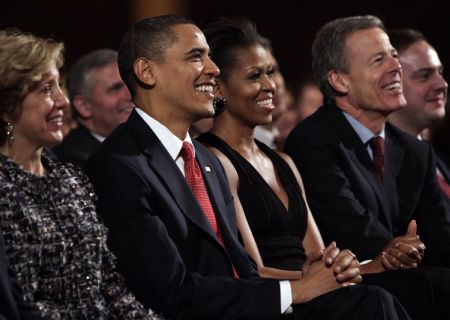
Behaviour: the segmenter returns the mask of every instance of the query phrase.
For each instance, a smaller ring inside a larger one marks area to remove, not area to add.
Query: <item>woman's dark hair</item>
[[[258,33],[255,24],[248,19],[242,16],[234,16],[230,17],[219,17],[209,19],[199,24],[200,29],[202,30],[211,49],[211,57],[214,62],[220,69],[220,77],[224,82],[228,78],[230,70],[234,65],[237,59],[237,54],[235,49],[247,48],[257,44],[264,45],[264,40]]]

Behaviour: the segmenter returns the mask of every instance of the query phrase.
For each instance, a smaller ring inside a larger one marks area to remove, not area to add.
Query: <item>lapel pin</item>
[[[208,172],[211,172],[211,168],[209,166],[205,166],[205,170]]]

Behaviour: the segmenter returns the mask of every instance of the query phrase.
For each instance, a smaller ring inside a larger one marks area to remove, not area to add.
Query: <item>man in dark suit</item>
[[[419,31],[411,29],[397,29],[388,31],[389,36],[393,46],[397,49],[403,72],[403,90],[407,103],[406,107],[390,115],[389,122],[408,133],[421,139],[421,135],[424,130],[431,129],[441,120],[445,118],[445,107],[447,100],[447,95],[448,85],[443,76],[443,66],[436,51]],[[450,200],[450,178],[449,171],[444,162],[437,156],[437,177],[442,189]]]
[[[362,259],[373,259],[366,267],[368,271],[375,272],[397,268],[414,268],[418,263],[450,266],[450,221],[435,174],[434,159],[430,146],[386,123],[389,114],[404,107],[406,103],[401,82],[402,73],[396,50],[392,46],[380,20],[369,16],[337,20],[321,30],[316,37],[313,47],[313,69],[327,103],[313,115],[298,125],[289,136],[286,146],[287,153],[291,155],[299,168],[303,177],[310,206],[325,239],[335,239],[339,245],[350,248]],[[373,136],[384,137],[384,155],[371,143]],[[422,260],[424,250],[423,243],[427,246],[427,253]],[[420,235],[420,241],[416,233],[417,229]]]
[[[136,107],[127,122],[119,126],[105,141],[89,162],[88,171],[98,196],[98,209],[109,229],[109,242],[118,259],[118,265],[129,286],[143,304],[176,319],[279,319],[291,303],[302,303],[295,307],[294,315],[306,319],[316,318],[394,319],[407,317],[398,302],[385,292],[369,286],[350,286],[338,289],[360,279],[357,262],[349,251],[339,252],[332,243],[324,252],[308,257],[302,280],[282,281],[258,278],[254,268],[238,239],[233,202],[223,169],[217,159],[203,147],[189,138],[188,129],[193,122],[213,115],[213,91],[219,71],[209,57],[209,48],[202,32],[189,20],[174,16],[162,16],[143,20],[134,25],[122,40],[119,52],[119,69],[133,96]],[[198,176],[192,181],[192,158],[186,157],[185,150],[194,148]],[[197,191],[203,187],[205,191],[201,198]],[[214,212],[207,217],[206,211]]]
[[[67,86],[68,94],[71,104],[73,116],[78,123],[77,128],[71,130],[60,145],[56,146],[53,151],[60,160],[67,161],[77,165],[84,169],[90,155],[99,147],[101,142],[120,124],[126,121],[133,108],[129,91],[120,76],[117,64],[117,52],[110,49],[99,49],[82,56],[71,68],[67,78]]]
[[[9,261],[6,254],[5,249],[4,241],[1,229],[0,230],[0,319],[15,320],[33,320],[44,319],[39,315],[39,311],[26,305],[23,301],[20,288],[17,283],[15,275],[9,264]]]
[[[436,178],[433,153],[430,146],[386,123],[389,114],[404,107],[406,103],[402,90],[402,73],[397,53],[390,43],[381,20],[372,16],[360,16],[334,20],[323,27],[317,34],[313,44],[313,71],[325,98],[325,105],[295,128],[286,141],[285,150],[293,159],[302,175],[309,204],[325,241],[333,239],[341,246],[348,247],[362,260],[369,259],[362,266],[363,282],[382,286],[399,298],[413,319],[439,318],[441,312],[447,312],[450,295],[450,269],[435,266],[450,266],[450,222],[444,199]],[[417,268],[419,264],[432,266]]]

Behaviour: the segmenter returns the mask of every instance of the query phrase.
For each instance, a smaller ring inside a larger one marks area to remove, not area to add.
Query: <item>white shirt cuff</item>
[[[291,286],[289,281],[281,281],[279,282],[280,286],[280,290],[281,306],[281,314],[287,313],[291,313],[292,311],[291,305],[292,303],[292,297]]]

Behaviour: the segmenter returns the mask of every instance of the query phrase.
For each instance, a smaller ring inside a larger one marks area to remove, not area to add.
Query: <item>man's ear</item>
[[[145,85],[150,87],[154,86],[156,82],[156,78],[154,72],[154,62],[148,59],[144,58],[138,58],[135,62],[133,67],[135,75],[140,82]]]
[[[347,94],[349,90],[348,85],[349,87],[349,84],[345,75],[340,72],[335,70],[332,70],[328,72],[327,77],[329,84],[338,92],[345,94]]]
[[[89,100],[85,97],[80,95],[76,95],[72,100],[72,104],[73,106],[81,117],[85,119],[89,119],[92,115],[91,104]]]

